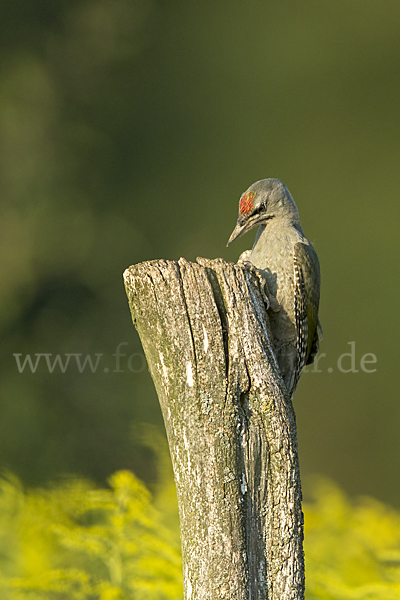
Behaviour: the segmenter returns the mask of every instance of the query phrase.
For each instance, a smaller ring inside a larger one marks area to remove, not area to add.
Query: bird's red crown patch
[[[242,215],[246,216],[253,210],[254,206],[254,201],[255,193],[253,192],[248,192],[244,194],[243,194],[240,200],[239,207],[239,211]]]

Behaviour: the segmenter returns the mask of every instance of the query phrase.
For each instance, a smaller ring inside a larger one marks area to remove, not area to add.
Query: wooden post
[[[218,259],[214,260],[198,259],[198,264],[181,259],[177,262],[161,260],[131,266],[124,274],[125,284],[134,323],[139,333],[162,408],[174,470],[180,514],[185,600],[300,600],[304,598],[303,524],[295,417],[291,401],[287,397],[271,345],[268,317],[257,277],[242,266]]]

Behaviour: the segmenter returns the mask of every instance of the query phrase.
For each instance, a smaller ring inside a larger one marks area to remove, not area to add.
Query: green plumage
[[[319,347],[319,337],[318,326],[320,329],[318,315],[320,292],[320,269],[318,257],[312,245],[308,241],[308,244],[299,243],[295,245],[295,255],[297,260],[302,267],[304,280],[304,290],[307,308],[308,336],[307,345],[306,360],[305,364],[312,364]]]

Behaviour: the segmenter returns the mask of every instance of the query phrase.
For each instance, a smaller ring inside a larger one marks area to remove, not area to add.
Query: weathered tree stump
[[[177,262],[161,260],[131,266],[124,274],[125,284],[134,323],[139,333],[162,408],[174,470],[180,514],[185,600],[299,600],[304,598],[303,525],[295,417],[291,401],[287,396],[272,349],[268,319],[257,277],[242,266],[218,259],[214,260],[198,259],[198,264],[181,259]]]

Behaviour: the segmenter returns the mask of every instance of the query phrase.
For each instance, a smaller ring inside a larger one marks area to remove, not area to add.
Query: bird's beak
[[[242,224],[239,223],[239,221],[236,225],[235,229],[232,232],[231,236],[228,241],[227,246],[234,240],[242,235],[242,233],[244,233],[245,226]]]
[[[246,224],[241,223],[238,221],[235,228],[232,233],[227,243],[227,246],[233,241],[239,237],[244,233],[248,230],[247,229]]]

